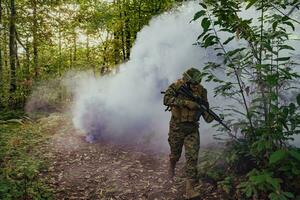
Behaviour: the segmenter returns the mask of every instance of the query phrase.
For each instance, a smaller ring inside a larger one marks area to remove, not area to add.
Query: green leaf
[[[277,27],[278,23],[276,20],[272,25],[273,31],[275,31]]]
[[[275,61],[285,61],[290,60],[290,57],[282,57],[275,59]]]
[[[197,40],[201,39],[206,33],[205,31],[201,33],[197,38]]]
[[[283,159],[287,156],[287,152],[284,150],[278,150],[274,152],[273,152],[270,157],[269,159],[269,163],[272,164],[278,163],[277,162],[282,160]]]
[[[286,21],[282,23],[285,24],[291,27],[293,31],[295,31],[295,27],[293,23],[289,21]]]
[[[284,21],[286,21],[290,19],[288,16],[283,16],[281,20]]]
[[[267,85],[273,86],[277,85],[278,79],[277,75],[273,75],[275,74],[271,75],[267,75],[266,80],[266,82],[269,84]]]
[[[205,9],[207,9],[207,6],[203,3],[199,3],[199,5],[200,5]]]
[[[289,154],[293,157],[299,161],[300,161],[300,152],[295,150],[291,150],[290,152],[289,150]]]
[[[212,35],[209,33],[207,34],[203,37],[203,42],[205,40],[210,36]]]
[[[211,23],[208,18],[204,18],[201,23],[201,25],[205,32],[206,31],[207,31],[211,24]]]
[[[206,39],[205,40],[204,44],[203,45],[205,48],[213,45],[217,42],[213,40],[216,39],[216,36],[210,35],[212,36],[210,36]]]
[[[246,48],[237,48],[237,49],[230,51],[229,50],[227,54],[229,55],[227,56],[234,56],[236,53],[241,52]]]
[[[277,198],[277,194],[273,192],[268,195],[268,196],[270,200],[278,199]]]
[[[279,5],[284,9],[286,9],[286,5],[284,4]]]
[[[294,194],[290,192],[283,192],[283,195],[291,199],[295,198]]]
[[[281,184],[282,180],[278,178],[272,178],[271,176],[267,176],[266,178],[266,182],[267,182],[272,185],[275,190],[279,190],[280,188],[280,182]]]
[[[276,55],[278,55],[278,52],[274,51],[272,47],[269,43],[265,43],[264,46],[266,49]]]
[[[246,11],[248,9],[258,1],[259,0],[250,0],[249,4],[246,6]]]
[[[246,195],[248,198],[252,196],[253,191],[252,187],[247,187],[246,190]]]
[[[297,103],[300,107],[300,94],[298,94],[297,97]]]
[[[277,93],[273,92],[271,92],[270,95],[271,100],[275,101],[276,99],[277,101],[278,97]]]
[[[287,117],[289,113],[289,109],[287,107],[283,107],[283,111],[282,109],[284,118],[288,118]]]
[[[289,112],[290,114],[294,114],[296,110],[296,105],[294,103],[290,103],[289,106]]]
[[[226,45],[227,44],[235,38],[235,36],[231,36],[233,37],[230,37],[222,44]]]
[[[279,45],[280,49],[279,47],[279,50],[285,49],[292,50],[296,50],[294,48],[288,45]]]
[[[198,12],[194,15],[194,16],[193,20],[190,21],[195,21],[207,13],[203,10],[202,10]]]
[[[250,180],[256,184],[258,185],[259,184],[263,184],[261,183],[266,182],[266,180],[268,176],[268,175],[263,173],[263,174],[258,175],[254,176],[250,176],[249,179]]]

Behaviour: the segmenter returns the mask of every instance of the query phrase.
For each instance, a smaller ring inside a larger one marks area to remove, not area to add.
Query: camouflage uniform
[[[170,155],[170,162],[176,164],[181,155],[183,145],[185,149],[186,167],[186,174],[187,178],[196,180],[197,176],[197,171],[198,153],[200,144],[199,135],[199,119],[202,115],[206,122],[210,122],[214,119],[206,112],[202,113],[202,111],[197,108],[193,109],[188,108],[186,102],[191,102],[182,95],[177,95],[176,91],[182,84],[186,84],[183,79],[179,79],[178,81],[170,85],[166,91],[164,98],[164,105],[170,106],[172,115],[170,122],[168,143],[169,142],[171,152]],[[200,97],[207,102],[207,90],[200,84],[195,85],[193,90],[191,90],[194,96]]]

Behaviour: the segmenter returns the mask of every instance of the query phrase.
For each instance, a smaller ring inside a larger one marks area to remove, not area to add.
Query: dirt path
[[[167,154],[162,153],[158,154],[147,152],[143,152],[129,147],[112,144],[108,142],[99,142],[91,144],[85,141],[84,137],[76,133],[68,120],[58,117],[53,120],[46,120],[49,125],[42,127],[44,131],[53,132],[52,138],[43,148],[44,155],[50,160],[50,168],[42,174],[53,189],[56,200],[69,199],[84,199],[95,200],[100,199],[137,200],[139,199],[144,200],[185,199],[183,193],[184,189],[183,164],[183,160],[178,164],[175,181],[169,181],[167,177],[167,165],[168,158]],[[208,186],[205,193],[210,193],[211,191]],[[220,199],[218,198],[209,198],[206,194],[206,199]]]

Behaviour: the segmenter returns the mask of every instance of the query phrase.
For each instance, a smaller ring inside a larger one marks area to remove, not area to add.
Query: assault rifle
[[[209,110],[208,102],[204,101],[201,97],[198,97],[194,96],[188,87],[184,85],[182,85],[178,90],[174,91],[176,94],[177,97],[179,94],[197,103],[200,107],[200,108],[203,112],[205,111],[211,115],[214,119],[215,120],[223,126],[229,131],[231,132],[231,130],[223,121],[217,114],[210,109]],[[163,91],[162,93],[164,93]]]

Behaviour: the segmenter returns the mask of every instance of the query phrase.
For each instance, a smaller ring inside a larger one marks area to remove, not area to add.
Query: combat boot
[[[168,175],[171,180],[174,176],[175,174],[175,172],[176,162],[175,162],[171,160],[170,159],[169,164]]]
[[[186,182],[186,198],[189,199],[194,199],[200,196],[200,193],[196,191],[195,190],[194,188],[196,184],[196,180],[192,179],[187,179]]]

